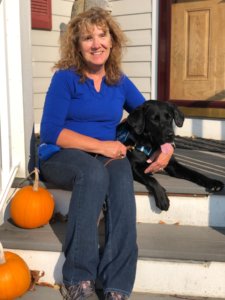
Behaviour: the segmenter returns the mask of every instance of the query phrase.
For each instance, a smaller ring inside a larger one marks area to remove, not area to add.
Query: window
[[[32,29],[38,29],[51,30],[52,28],[52,21],[51,4],[51,0],[31,0],[31,9],[32,25]]]

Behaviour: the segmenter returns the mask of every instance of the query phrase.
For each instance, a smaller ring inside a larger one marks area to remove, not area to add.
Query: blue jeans
[[[129,161],[126,158],[113,160],[99,155],[95,156],[79,150],[73,149],[64,149],[54,155],[49,159],[40,163],[41,174],[46,181],[56,184],[59,188],[71,190],[72,194],[70,203],[67,228],[64,250],[66,259],[63,268],[63,280],[65,284],[70,285],[76,284],[81,281],[100,279],[104,288],[104,292],[113,291],[117,291],[129,296],[132,290],[135,278],[137,258],[136,229],[136,211],[133,187],[133,178]],[[97,223],[103,204],[107,203],[105,243],[103,254],[99,255],[99,244]]]

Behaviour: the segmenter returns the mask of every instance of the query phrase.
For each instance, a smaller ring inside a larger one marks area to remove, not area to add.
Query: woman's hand
[[[144,173],[155,173],[164,169],[167,165],[169,163],[170,159],[174,152],[174,148],[170,143],[166,143],[166,144],[161,145],[161,149],[160,149],[153,153],[153,154],[147,161],[147,162],[152,164],[145,169]]]
[[[107,157],[114,158],[122,158],[126,156],[127,148],[121,142],[117,141],[103,141],[102,144],[102,149],[101,154]]]

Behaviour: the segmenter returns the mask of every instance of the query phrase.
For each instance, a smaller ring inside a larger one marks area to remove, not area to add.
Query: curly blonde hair
[[[112,48],[108,59],[105,65],[106,78],[106,82],[111,85],[118,83],[121,77],[122,73],[121,67],[121,63],[123,48],[125,47],[127,42],[127,38],[118,24],[113,18],[109,12],[99,7],[94,7],[72,18],[70,22],[68,23],[66,31],[61,39],[60,52],[61,57],[59,61],[55,64],[54,69],[63,69],[74,68],[76,72],[81,76],[81,81],[84,82],[86,78],[85,71],[85,62],[79,50],[79,41],[80,35],[83,30],[90,32],[94,25],[98,26],[104,30],[108,30],[111,36],[112,44]]]

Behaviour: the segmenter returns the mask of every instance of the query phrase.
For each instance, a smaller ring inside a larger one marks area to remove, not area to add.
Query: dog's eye
[[[172,119],[172,116],[168,113],[165,114],[165,119],[168,120]]]
[[[152,118],[153,121],[159,121],[160,120],[160,116],[158,115],[153,115]]]

